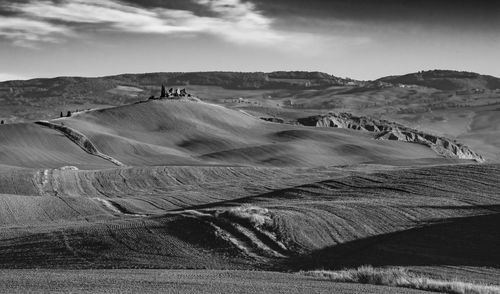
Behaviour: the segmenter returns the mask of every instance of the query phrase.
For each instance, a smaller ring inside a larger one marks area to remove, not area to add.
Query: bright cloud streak
[[[18,46],[29,47],[34,47],[34,43],[39,42],[58,42],[56,36],[69,35],[70,31],[66,28],[62,26],[55,26],[48,22],[17,17],[8,17],[0,16],[0,36],[13,40],[14,44]]]
[[[96,24],[100,30],[113,30],[134,33],[168,34],[185,33],[202,33],[215,35],[231,42],[242,44],[250,43],[260,45],[268,45],[277,42],[284,42],[295,39],[288,33],[272,29],[273,20],[266,17],[256,9],[254,4],[237,0],[192,0],[197,4],[206,6],[208,10],[213,12],[218,16],[199,16],[188,10],[165,9],[163,8],[147,9],[130,5],[114,0],[64,0],[57,4],[51,1],[32,1],[25,3],[8,5],[8,9],[19,14],[15,17],[2,17],[0,28],[0,35],[14,40],[17,45],[33,42],[53,42],[62,36],[68,36],[76,33],[79,24]]]

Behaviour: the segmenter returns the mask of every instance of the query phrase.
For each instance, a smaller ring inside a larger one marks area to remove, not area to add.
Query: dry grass
[[[238,207],[232,208],[219,213],[219,215],[223,216],[230,219],[238,219],[251,224],[255,227],[261,227],[272,226],[272,221],[270,213],[268,209],[250,205],[245,205]]]
[[[500,293],[500,286],[486,285],[458,281],[440,280],[418,275],[403,268],[374,268],[370,266],[363,266],[356,269],[347,269],[339,271],[312,271],[304,272],[305,275],[330,279],[330,280],[338,282],[359,283],[366,284],[383,285],[416,289],[430,291],[459,294],[489,294]]]

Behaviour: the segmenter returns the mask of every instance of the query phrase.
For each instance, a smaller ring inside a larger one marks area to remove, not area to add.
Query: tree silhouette
[[[166,92],[165,87],[163,84],[161,88],[161,93],[160,98],[165,98],[166,96]]]
[[[69,117],[71,117],[71,111],[68,111],[66,116]]]
[[[61,110],[60,115],[60,117],[63,117],[63,112]]]

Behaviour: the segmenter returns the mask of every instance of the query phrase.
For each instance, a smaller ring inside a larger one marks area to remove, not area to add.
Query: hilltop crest
[[[487,89],[491,90],[500,89],[500,79],[492,76],[478,74],[478,73],[462,71],[442,70],[431,70],[429,71],[422,71],[405,75],[384,77],[377,80],[377,81],[394,85],[415,85],[444,90],[481,90]]]

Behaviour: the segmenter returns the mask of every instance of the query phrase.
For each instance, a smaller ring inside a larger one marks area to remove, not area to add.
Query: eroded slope
[[[483,156],[475,152],[468,147],[453,140],[448,139],[444,137],[430,134],[404,126],[398,123],[382,120],[373,119],[368,117],[359,117],[348,113],[331,114],[315,116],[299,119],[299,122],[305,125],[311,125],[319,127],[329,127],[350,129],[371,132],[375,133],[375,138],[379,140],[392,140],[418,144],[426,146],[430,148],[438,154],[444,157],[473,160],[479,162],[485,162]]]

